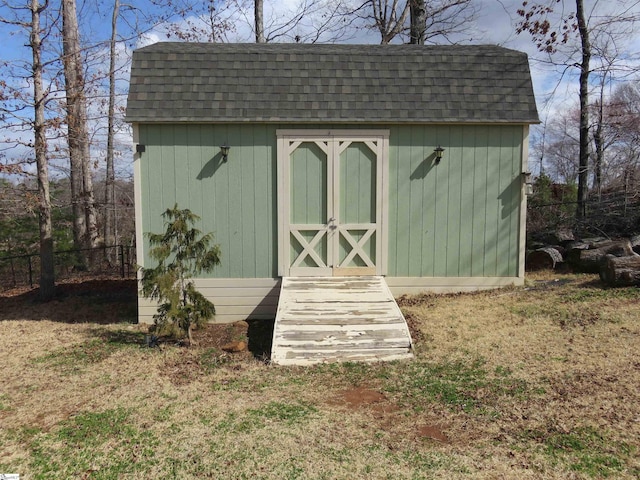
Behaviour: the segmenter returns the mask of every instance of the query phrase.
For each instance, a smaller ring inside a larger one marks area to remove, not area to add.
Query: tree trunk
[[[264,9],[263,0],[255,0],[254,6],[255,22],[255,29],[256,43],[265,43],[264,26],[263,13]]]
[[[598,117],[595,131],[594,131],[593,135],[595,150],[593,187],[598,197],[600,203],[602,190],[602,168],[604,161],[604,141],[603,134],[604,112],[604,85],[602,85],[600,89],[600,98],[598,103],[596,104]]]
[[[45,97],[42,78],[43,68],[41,57],[40,14],[48,5],[40,6],[38,0],[32,0],[29,6],[32,15],[30,42],[33,58],[34,102],[34,140],[38,182],[39,206],[40,261],[41,262],[40,287],[39,295],[42,301],[48,301],[53,298],[55,291],[54,259],[52,229],[51,206],[49,188],[48,167],[46,155],[45,114]]]
[[[575,271],[587,273],[598,273],[600,270],[600,262],[603,257],[607,255],[611,255],[619,257],[634,255],[630,242],[626,240],[612,241],[597,248],[583,249],[573,249],[567,255],[567,261]]]
[[[91,172],[91,164],[88,133],[84,75],[80,52],[79,34],[75,0],[62,0],[63,40],[63,62],[67,103],[66,107],[71,178],[71,189],[74,219],[74,240],[78,248],[86,248],[96,246],[98,238],[96,214]]]
[[[618,287],[640,285],[640,255],[634,255],[630,256],[618,257],[608,255],[601,261],[600,277],[603,282],[610,286],[614,286]]]
[[[576,11],[578,26],[581,42],[581,48],[582,58],[580,66],[580,85],[579,89],[580,107],[579,144],[579,162],[576,219],[581,220],[585,217],[586,211],[586,205],[589,159],[589,126],[588,85],[590,69],[591,48],[589,38],[589,32],[587,27],[583,5],[583,0],[576,0]]]
[[[115,78],[116,56],[117,24],[117,19],[119,14],[120,0],[114,0],[114,4],[112,16],[110,47],[109,90],[108,119],[107,145],[106,166],[105,191],[104,232],[104,241],[107,246],[115,245],[117,243],[115,222],[115,181],[114,158],[114,143],[115,131],[114,127],[115,119]],[[111,249],[107,249],[107,260],[111,263],[113,260],[113,253]]]
[[[630,238],[630,243],[633,250],[636,254],[640,254],[640,235],[635,235]]]
[[[410,43],[424,45],[425,41],[426,25],[426,9],[425,0],[409,0],[410,4]]]
[[[559,264],[563,262],[563,257],[559,250],[553,247],[545,247],[533,251],[527,255],[526,262],[526,270],[531,271],[546,269],[555,269]]]
[[[389,44],[396,36],[402,32],[405,27],[405,23],[410,12],[410,0],[406,1],[401,8],[400,0],[393,0],[389,6],[388,0],[368,0],[368,2],[371,5],[376,26],[381,35],[381,45]]]

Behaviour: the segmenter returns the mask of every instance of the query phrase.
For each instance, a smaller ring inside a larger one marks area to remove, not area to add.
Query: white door
[[[382,275],[385,269],[384,247],[386,240],[384,225],[386,216],[385,185],[387,168],[388,132],[332,131],[317,132],[289,131],[278,131],[278,154],[279,274],[283,276],[311,276]]]

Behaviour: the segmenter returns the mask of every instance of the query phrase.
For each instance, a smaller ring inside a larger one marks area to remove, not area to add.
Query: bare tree
[[[202,2],[199,7],[188,11],[190,15],[186,15],[187,11],[183,11],[184,21],[169,24],[167,37],[174,37],[184,41],[195,42],[208,42],[212,43],[225,41],[227,33],[234,30],[235,26],[230,16],[230,11],[236,6],[232,3],[221,3],[216,0],[207,0],[206,2]]]
[[[556,182],[564,184],[577,184],[579,166],[577,161],[579,148],[579,133],[578,128],[579,110],[576,105],[574,108],[567,108],[553,116],[544,126],[544,136],[533,138],[532,151],[539,151],[544,162],[541,170]],[[542,141],[545,145],[539,145]]]
[[[41,271],[40,286],[40,299],[47,302],[53,298],[55,291],[55,282],[52,225],[50,196],[49,189],[48,166],[46,155],[47,148],[46,144],[44,107],[45,95],[43,87],[41,54],[42,42],[40,34],[40,15],[48,6],[48,1],[41,5],[38,0],[31,0],[30,6],[32,19],[31,25],[30,46],[33,54],[34,114],[34,146],[38,176],[40,248]]]
[[[379,32],[382,44],[388,44],[398,37],[409,43],[422,44],[429,42],[434,43],[456,43],[461,35],[467,33],[473,27],[471,22],[476,14],[476,6],[471,0],[366,0],[355,5],[343,13],[347,17],[357,17],[365,28],[373,29]]]
[[[580,109],[579,138],[579,162],[578,185],[576,215],[576,219],[581,220],[585,215],[586,200],[588,188],[589,160],[589,82],[591,55],[591,46],[589,36],[589,31],[586,23],[583,0],[576,0],[576,11],[577,23],[581,45],[581,60],[579,66],[580,72],[579,87]]]
[[[410,8],[410,44],[425,44],[426,24],[426,18],[427,14],[426,9],[426,0],[409,0]]]
[[[609,148],[612,152],[609,156],[610,160],[611,183],[620,184],[624,186],[625,191],[637,187],[636,183],[640,180],[640,87],[637,82],[627,82],[619,85],[614,91],[605,111],[607,115],[607,124],[611,131]]]
[[[278,41],[284,41],[300,43],[333,42],[349,39],[355,36],[356,30],[352,25],[353,21],[356,17],[347,13],[353,10],[350,0],[299,0],[290,6],[285,6],[275,0],[266,3],[262,0],[234,0],[228,4],[235,8],[227,10],[227,15],[232,25],[243,23],[251,27],[254,36],[253,40],[259,43],[268,43]],[[243,37],[234,40],[247,41]]]
[[[107,141],[106,164],[104,205],[104,237],[105,245],[114,245],[116,241],[115,194],[114,142],[115,138],[115,107],[116,99],[115,95],[116,73],[117,20],[119,15],[120,7],[120,0],[114,0],[111,22],[111,35],[109,43],[109,88],[107,128]]]
[[[256,43],[266,43],[264,32],[264,4],[263,0],[254,0],[255,20],[255,29]]]
[[[66,118],[67,122],[70,165],[71,188],[74,219],[74,240],[77,248],[95,247],[98,243],[98,234],[91,165],[84,74],[84,67],[82,62],[76,6],[75,0],[62,0],[62,22],[63,60],[66,96]]]
[[[47,122],[45,115],[45,106],[48,99],[48,95],[44,83],[43,38],[44,28],[41,23],[41,15],[49,6],[47,0],[42,4],[37,0],[31,0],[25,5],[19,6],[9,5],[4,1],[3,6],[15,15],[11,18],[0,18],[0,23],[15,25],[27,31],[29,35],[28,45],[32,53],[31,70],[31,80],[33,87],[33,97],[28,108],[33,108],[33,119],[30,126],[33,132],[33,151],[35,156],[37,175],[38,191],[40,268],[40,290],[39,294],[42,301],[48,301],[52,299],[55,293],[55,282],[51,207],[49,187],[49,178],[47,154],[47,140],[46,136]],[[12,113],[23,109],[18,106]]]
[[[368,0],[367,4],[369,5],[370,11],[375,27],[381,35],[381,44],[388,44],[397,36],[401,34],[406,28],[406,23],[409,17],[410,9],[410,0]]]
[[[638,2],[623,2],[607,5],[608,11],[595,13],[596,7],[602,8],[598,1],[593,4],[590,12],[585,12],[584,0],[575,0],[575,10],[565,11],[563,0],[545,0],[538,3],[523,2],[523,6],[517,12],[521,19],[517,26],[517,33],[526,32],[530,34],[539,51],[546,56],[546,62],[560,67],[564,71],[576,67],[579,73],[579,92],[580,114],[579,118],[578,187],[578,195],[576,211],[576,220],[584,220],[590,170],[590,148],[591,136],[590,111],[593,107],[589,101],[592,74],[596,71],[600,72],[602,78],[611,73],[613,64],[602,55],[604,39],[621,38],[624,30],[630,29],[637,22],[637,16],[633,13],[632,6]],[[596,109],[595,137],[597,178],[600,178],[604,152],[602,134],[600,116]],[[594,52],[599,54],[594,67]],[[599,105],[603,108],[604,102],[602,97]],[[601,179],[595,181],[600,184]],[[593,40],[597,42],[594,47]]]

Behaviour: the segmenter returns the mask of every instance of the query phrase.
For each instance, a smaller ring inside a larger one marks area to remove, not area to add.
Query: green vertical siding
[[[277,269],[276,246],[277,231],[274,225],[276,218],[275,180],[276,150],[275,129],[251,126],[187,125],[143,125],[139,125],[139,143],[145,145],[146,151],[141,156],[142,232],[160,232],[164,229],[160,213],[177,203],[180,208],[189,208],[203,219],[198,227],[205,232],[215,232],[215,241],[222,247],[222,261],[211,276],[225,278],[267,278],[276,276]],[[222,162],[219,146],[226,143],[231,146],[228,162]],[[148,253],[143,261],[149,265]]]
[[[392,128],[390,141],[389,240],[389,276],[442,277],[472,276],[477,277],[518,276],[518,228],[520,197],[521,144],[524,130],[521,126],[412,126]],[[433,150],[439,145],[445,149],[442,161],[437,166]]]
[[[523,128],[519,126],[379,126],[372,128],[389,130],[389,164],[388,275],[421,277],[517,276],[519,256],[520,161]],[[213,232],[222,249],[222,263],[211,276],[238,278],[277,277],[276,129],[300,129],[299,125],[143,125],[139,126],[139,143],[147,147],[141,158],[142,232],[163,232],[161,213],[176,203],[183,208],[187,207],[202,217],[201,230]],[[346,150],[339,169],[348,182],[340,182],[340,217],[350,222],[374,219],[371,196],[367,194],[373,186],[368,164],[372,157],[367,148],[356,144]],[[317,162],[325,156],[315,145],[305,145],[294,154],[308,156],[305,169],[293,169],[292,220],[319,222],[326,220],[321,199],[327,192],[322,186],[327,170]],[[231,146],[228,162],[222,163],[219,148],[224,142]],[[436,166],[433,150],[438,144],[445,148],[442,162]],[[331,126],[337,129],[364,129],[363,125]],[[373,255],[374,239],[366,249]],[[328,128],[316,125],[304,128]]]
[[[307,142],[302,144],[292,153],[290,166],[291,176],[290,208],[291,214],[291,223],[298,224],[325,224],[327,220],[327,156],[316,144]]]
[[[339,173],[340,183],[340,194],[339,217],[341,223],[376,223],[376,160],[375,155],[367,145],[358,142],[352,144],[343,151],[340,157]]]

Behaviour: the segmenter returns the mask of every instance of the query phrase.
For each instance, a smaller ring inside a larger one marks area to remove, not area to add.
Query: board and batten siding
[[[392,130],[389,157],[389,255],[387,276],[392,277],[517,277],[519,273],[520,238],[519,232],[522,180],[522,145],[524,134],[522,126],[408,126]],[[440,164],[436,166],[434,149],[439,145],[445,148]]]
[[[426,288],[437,291],[469,290],[515,283],[522,279],[523,195],[521,171],[526,170],[527,127],[513,125],[375,125],[376,129],[389,130],[388,216],[387,279],[393,294],[413,293]],[[273,318],[276,312],[278,285],[276,129],[302,129],[300,125],[266,124],[135,124],[134,129],[135,142],[145,146],[145,153],[136,154],[137,235],[139,264],[149,266],[148,249],[144,232],[164,232],[162,212],[176,204],[181,208],[188,208],[203,219],[198,227],[204,232],[213,232],[222,252],[221,263],[212,273],[197,281],[199,288],[216,303],[216,322],[225,322],[248,318]],[[148,300],[140,298],[140,321],[150,321],[155,308]],[[222,162],[220,147],[223,143],[231,146],[228,162]],[[446,149],[441,162],[436,167],[434,149],[439,145]],[[331,125],[332,129],[363,129],[362,125]],[[329,128],[325,125],[305,125],[303,129]]]
[[[259,125],[228,126],[220,125],[142,125],[138,127],[138,143],[146,147],[140,159],[142,218],[142,232],[164,232],[162,213],[176,203],[179,208],[187,208],[202,218],[198,227],[202,232],[214,232],[214,242],[221,245],[221,262],[208,277],[221,278],[274,278],[277,265],[275,187],[275,135],[268,135],[267,128]],[[222,161],[219,147],[225,143],[231,146],[227,162]],[[150,262],[145,238],[144,266]]]

